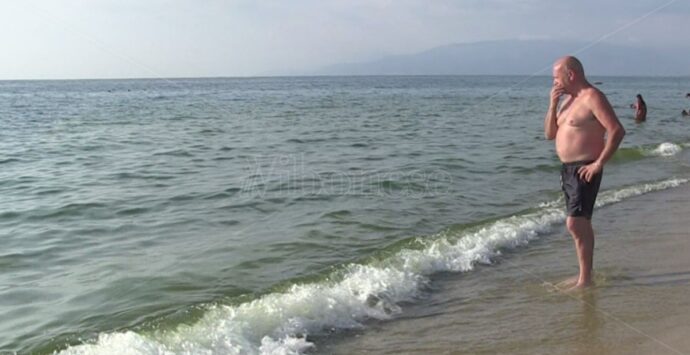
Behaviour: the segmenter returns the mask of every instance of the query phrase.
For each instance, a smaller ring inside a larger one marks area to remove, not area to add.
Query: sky
[[[569,0],[196,0],[1,0],[0,5],[0,80],[25,79],[137,78],[232,76],[257,76],[313,70],[333,64],[368,61],[391,55],[411,54],[447,44],[509,39],[535,39],[595,41],[646,48],[664,48],[686,46],[690,43],[690,1],[686,0]]]

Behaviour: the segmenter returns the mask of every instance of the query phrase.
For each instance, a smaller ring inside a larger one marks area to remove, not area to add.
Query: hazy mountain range
[[[332,65],[304,74],[327,75],[474,75],[482,74],[495,75],[551,75],[551,65],[557,57],[567,54],[573,54],[582,60],[587,73],[595,75],[684,76],[690,75],[690,47],[660,50],[600,43],[594,45],[584,42],[540,40],[502,40],[460,44],[452,44],[438,47],[414,54],[384,57],[374,61],[358,63],[347,63]]]

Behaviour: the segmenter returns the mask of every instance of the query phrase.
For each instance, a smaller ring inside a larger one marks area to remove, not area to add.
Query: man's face
[[[562,88],[567,91],[570,82],[567,71],[564,65],[560,64],[556,64],[553,68],[553,83],[554,87]]]

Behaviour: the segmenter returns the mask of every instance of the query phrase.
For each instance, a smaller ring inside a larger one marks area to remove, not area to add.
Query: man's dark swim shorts
[[[561,186],[565,196],[567,215],[574,217],[584,217],[591,219],[595,202],[601,182],[603,171],[593,176],[590,182],[581,179],[578,173],[579,168],[592,163],[592,161],[578,161],[580,162],[563,163],[561,171]]]

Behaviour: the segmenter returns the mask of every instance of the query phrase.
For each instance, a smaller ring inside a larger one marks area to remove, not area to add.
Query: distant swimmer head
[[[690,115],[690,112],[689,112],[685,110],[682,111],[682,116],[686,116]]]

